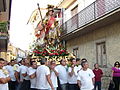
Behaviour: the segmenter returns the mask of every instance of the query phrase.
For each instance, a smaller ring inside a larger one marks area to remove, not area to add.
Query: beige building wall
[[[18,48],[14,47],[13,45],[9,44],[8,46],[7,57],[7,61],[9,61],[13,59],[16,59],[18,54]]]
[[[10,0],[6,0],[6,12],[0,12],[0,21],[3,21],[4,22],[9,20],[9,6]]]
[[[90,68],[93,69],[93,66],[96,62],[96,43],[104,41],[106,42],[106,46],[107,62],[107,68],[102,68],[104,72],[104,77],[102,78],[103,80],[103,86],[105,90],[108,86],[109,80],[111,73],[111,68],[114,64],[115,61],[120,61],[120,21],[118,22],[116,22],[110,25],[106,26],[103,27],[86,34],[71,40],[67,41],[67,47],[70,52],[72,52],[74,47],[75,48],[78,47],[79,49],[79,54],[80,58],[87,58],[90,64]]]
[[[0,52],[0,58],[5,58],[3,59],[7,60],[7,53],[5,52]]]

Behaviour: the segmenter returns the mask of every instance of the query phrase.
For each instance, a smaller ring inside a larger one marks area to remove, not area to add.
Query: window
[[[107,61],[106,48],[106,43],[104,42],[99,42],[101,43],[96,43],[96,54],[97,60],[96,58],[98,65],[99,63],[100,67],[106,67],[107,65]]]
[[[0,37],[0,52],[6,52],[7,50],[7,42],[8,42],[6,38],[4,38]]]
[[[0,0],[0,12],[3,11],[1,12],[6,11],[6,0]]]
[[[73,53],[76,57],[77,59],[79,57],[79,53],[78,48],[74,48],[73,51]]]
[[[77,14],[78,12],[78,5],[76,5],[71,11],[71,15],[73,16]]]

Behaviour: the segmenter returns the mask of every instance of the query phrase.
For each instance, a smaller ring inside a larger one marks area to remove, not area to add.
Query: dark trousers
[[[80,90],[79,86],[76,84],[69,84],[68,90]]]
[[[120,81],[120,77],[113,77],[113,81],[115,85],[115,86],[114,90],[119,90]]]
[[[29,89],[32,90],[37,90],[39,89],[31,88]]]
[[[24,80],[21,85],[19,90],[30,90],[30,80]]]
[[[101,81],[96,81],[94,86],[94,90],[96,90],[97,86],[98,88],[98,90],[101,90]]]
[[[50,90],[48,89],[36,89],[39,90]]]
[[[18,83],[16,82],[18,81],[10,81],[8,82],[9,90],[17,90]]]
[[[60,84],[61,90],[68,90],[68,84]]]

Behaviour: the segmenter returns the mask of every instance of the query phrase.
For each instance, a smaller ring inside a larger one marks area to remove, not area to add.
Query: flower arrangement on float
[[[39,49],[33,50],[33,53],[37,56],[45,57],[46,56],[52,57],[55,56],[65,56],[69,55],[68,51],[65,49],[43,49],[45,48],[41,49],[43,48]]]
[[[65,45],[66,44],[61,41],[63,40],[60,40],[61,34],[61,30],[62,30],[60,26],[61,26],[61,20],[62,10],[58,8],[53,6],[54,5],[48,5],[46,14],[43,19],[42,16],[41,11],[39,6],[38,4],[38,10],[39,14],[37,14],[41,16],[41,21],[37,24],[38,25],[34,27],[37,27],[33,29],[35,29],[35,32],[34,33],[36,38],[37,38],[35,43],[34,44],[36,45],[33,45],[34,47],[32,51],[33,51],[33,56],[37,56],[41,58],[44,57],[46,57],[54,59],[60,58],[58,59],[62,58],[60,57],[64,58],[69,55],[69,53],[66,48]]]

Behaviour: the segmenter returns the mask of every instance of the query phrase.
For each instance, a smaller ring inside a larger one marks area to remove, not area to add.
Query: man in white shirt
[[[60,62],[60,65],[56,66],[56,68],[55,68],[58,72],[58,77],[60,82],[60,86],[62,90],[67,90],[67,86],[68,78],[68,68],[66,64],[66,60],[64,59],[63,58]]]
[[[35,61],[31,61],[30,63],[31,67],[28,68],[28,74],[30,78],[31,86],[30,85],[30,90],[37,90],[36,87],[36,81],[37,83],[36,74],[37,66],[37,62]]]
[[[77,77],[78,73],[82,68],[80,58],[76,58],[76,67],[74,67],[74,72]]]
[[[6,69],[3,69],[4,63],[4,59],[2,58],[0,58],[0,90],[8,90],[8,83],[11,79],[9,76],[9,75]]]
[[[23,83],[21,85],[20,90],[29,90],[30,88],[30,79],[28,75],[28,71],[29,65],[30,64],[28,60],[26,59],[24,59],[25,65],[24,64],[21,68],[21,71],[20,71],[23,77]]]
[[[5,61],[3,68],[6,69],[9,67],[9,62],[5,60],[4,63]]]
[[[18,85],[17,90],[20,90],[20,88],[23,82],[23,77],[21,71],[21,70],[24,66],[25,63],[24,60],[21,60],[20,63],[20,65],[17,69],[15,73],[15,75],[16,79],[19,84]]]
[[[50,72],[51,70],[50,74],[51,80],[53,84],[54,88],[54,90],[57,90],[58,84],[57,79],[58,73],[56,72],[59,72],[55,69],[56,65],[56,62],[55,61],[51,61],[50,64]],[[52,88],[48,89],[51,90],[51,89]]]
[[[81,64],[82,66],[82,70],[79,71],[77,81],[78,79],[78,84],[80,88],[80,90],[90,90],[94,89],[94,76],[95,76],[92,70],[90,69],[89,68],[88,62],[87,61],[83,61]]]
[[[82,69],[81,62],[80,58],[76,58],[76,65],[79,69],[80,71]]]
[[[20,82],[18,78],[17,80],[18,80],[18,83],[19,81],[21,85],[19,86],[19,90],[29,90],[30,88],[30,79],[28,75],[29,61],[26,59],[23,60],[23,65],[20,66],[15,74],[17,75],[15,75],[17,79],[18,77],[18,74],[20,74],[21,78],[20,77],[21,81]]]
[[[70,61],[71,61],[71,65],[68,69],[68,80],[69,86],[69,90],[80,90],[77,84],[77,77],[78,75],[74,72],[76,71],[77,72],[76,68],[77,70],[78,68],[78,66],[76,66],[76,59],[75,58],[71,58]]]
[[[54,90],[54,88],[52,82],[50,78],[50,71],[48,67],[46,66],[47,64],[47,59],[46,58],[42,58],[40,62],[41,62],[41,66],[38,67],[36,73],[37,79],[36,88],[39,90],[49,90],[49,84],[51,88],[53,90]]]
[[[11,79],[12,80],[8,82],[9,88],[9,90],[17,90],[18,83],[17,82],[15,77],[15,73],[16,69],[14,66],[15,64],[15,60],[11,60],[10,63],[10,65],[6,68],[8,71]]]

